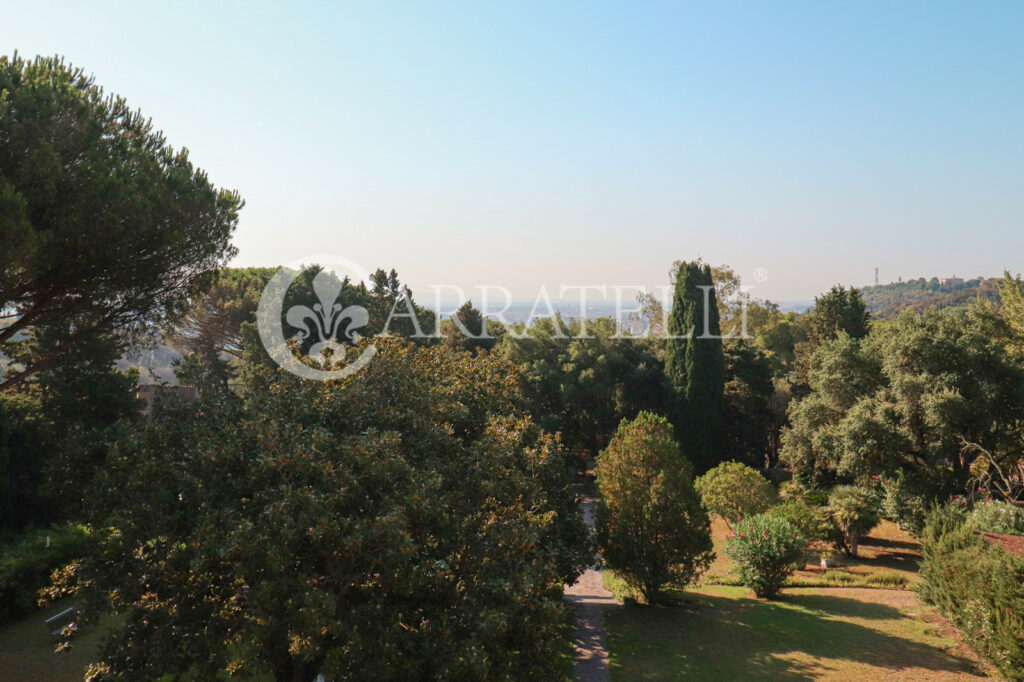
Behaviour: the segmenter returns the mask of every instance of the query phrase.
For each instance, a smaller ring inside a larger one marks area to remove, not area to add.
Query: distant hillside
[[[981,298],[999,302],[997,280],[980,278],[939,282],[938,278],[926,279],[920,278],[904,282],[864,287],[860,290],[868,309],[874,316],[884,319],[893,319],[906,309],[922,314],[930,309],[967,306],[976,299]]]

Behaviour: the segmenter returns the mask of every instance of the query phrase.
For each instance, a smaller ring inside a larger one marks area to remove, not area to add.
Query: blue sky
[[[187,146],[216,184],[240,190],[247,202],[236,238],[240,265],[275,265],[319,253],[340,254],[368,267],[391,266],[418,292],[434,284],[507,286],[517,298],[532,298],[541,284],[664,284],[672,260],[696,258],[732,265],[750,284],[758,267],[769,276],[754,292],[780,300],[807,299],[836,283],[868,284],[878,266],[883,281],[922,276],[993,275],[1024,264],[1024,2],[598,2],[516,2],[209,3],[10,3],[4,9],[0,40],[5,52],[63,54],[152,118],[174,146]]]

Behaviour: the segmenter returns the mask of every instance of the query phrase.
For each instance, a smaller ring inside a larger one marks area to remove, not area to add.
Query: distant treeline
[[[861,291],[862,297],[869,311],[877,318],[894,319],[906,309],[920,314],[932,309],[967,306],[977,298],[990,300],[998,303],[1000,299],[996,279],[976,278],[962,281],[941,283],[937,277],[929,279],[921,278],[909,281],[864,287]]]

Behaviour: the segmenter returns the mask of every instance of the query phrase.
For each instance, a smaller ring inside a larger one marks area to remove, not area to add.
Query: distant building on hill
[[[943,278],[939,279],[939,285],[961,285],[965,283],[965,279],[955,276],[950,278]]]

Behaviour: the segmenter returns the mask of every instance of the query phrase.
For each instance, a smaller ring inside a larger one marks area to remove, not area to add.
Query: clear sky
[[[247,202],[236,237],[239,265],[275,265],[319,253],[341,254],[367,267],[395,267],[417,293],[434,284],[503,284],[518,298],[532,298],[540,284],[663,284],[672,260],[696,258],[733,265],[749,284],[760,267],[769,275],[754,293],[781,300],[808,299],[834,283],[869,284],[878,266],[882,281],[921,276],[987,276],[1024,267],[1024,2],[526,2],[419,2],[396,3],[6,2],[0,20],[0,50],[64,55],[153,119],[174,146],[186,146],[216,184],[240,190]]]

